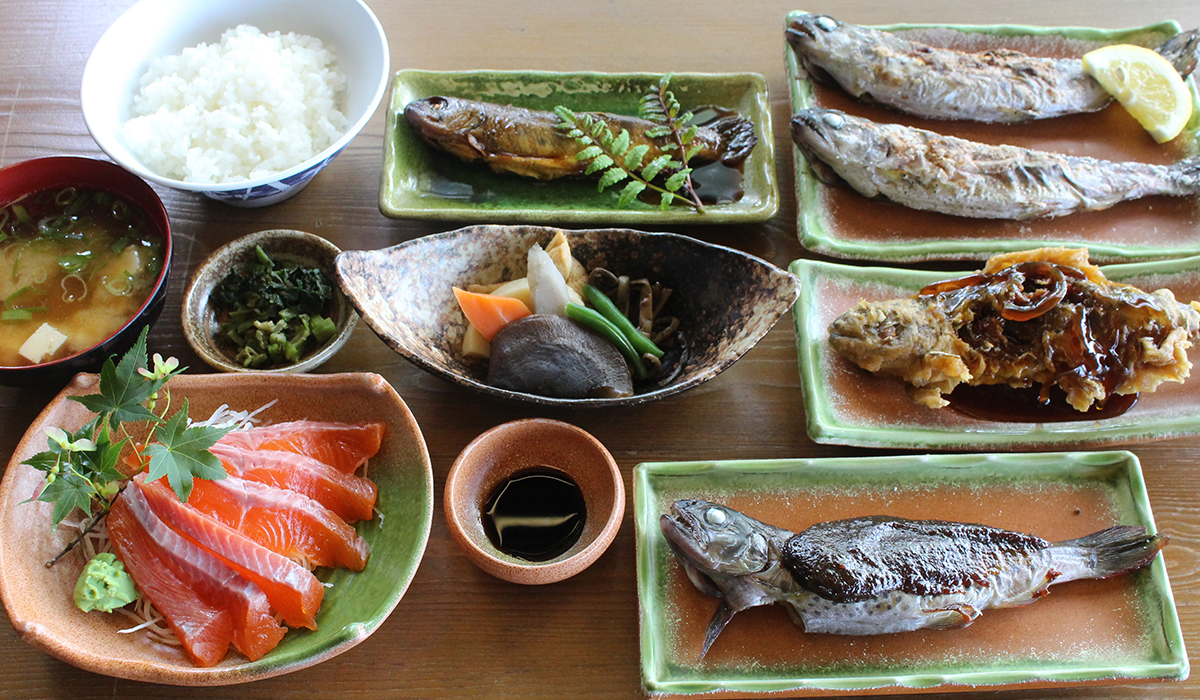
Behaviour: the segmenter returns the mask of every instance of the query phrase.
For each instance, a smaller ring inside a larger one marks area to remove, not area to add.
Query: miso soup
[[[102,190],[70,187],[47,190],[29,195],[0,208],[0,367],[36,364],[77,354],[109,338],[136,314],[152,290],[163,265],[163,241],[144,210],[122,198]]]

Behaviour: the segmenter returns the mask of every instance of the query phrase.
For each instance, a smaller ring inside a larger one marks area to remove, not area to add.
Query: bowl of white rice
[[[84,69],[81,88],[82,113],[92,137],[110,158],[146,180],[176,189],[195,192],[235,206],[257,207],[279,202],[297,193],[361,131],[380,104],[389,80],[389,48],[379,20],[362,0],[139,0],[109,27],[95,46]]]

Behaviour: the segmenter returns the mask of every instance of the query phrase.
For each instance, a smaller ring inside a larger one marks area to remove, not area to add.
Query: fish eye
[[[826,126],[835,129],[841,129],[845,124],[845,120],[842,115],[832,112],[828,112],[822,115],[822,119]]]
[[[704,518],[709,525],[718,526],[724,524],[727,519],[727,515],[723,510],[716,508],[710,508],[705,511]]]
[[[826,16],[821,16],[816,18],[815,22],[818,27],[827,32],[833,32],[837,27],[837,22],[833,18]]]

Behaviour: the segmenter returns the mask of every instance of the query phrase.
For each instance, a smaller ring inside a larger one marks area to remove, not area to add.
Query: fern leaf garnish
[[[638,105],[639,117],[655,124],[643,134],[646,138],[666,141],[657,146],[664,153],[644,162],[652,146],[645,144],[633,145],[632,135],[625,128],[614,134],[607,121],[588,113],[578,113],[559,105],[554,110],[560,121],[558,127],[566,136],[585,147],[574,157],[580,161],[587,161],[586,174],[602,173],[598,185],[600,191],[627,180],[617,199],[618,207],[626,206],[648,189],[660,193],[660,206],[665,209],[677,200],[703,212],[704,208],[696,192],[691,176],[693,169],[687,164],[702,148],[701,144],[692,145],[699,129],[693,122],[694,112],[684,110],[669,86],[672,74],[665,74],[655,88],[640,98]],[[665,175],[666,179],[662,185],[655,184],[655,179]]]

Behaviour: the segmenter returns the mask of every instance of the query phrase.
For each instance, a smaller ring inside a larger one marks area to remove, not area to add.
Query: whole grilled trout
[[[829,184],[846,183],[865,197],[883,197],[908,207],[966,217],[1021,220],[1065,215],[1076,211],[1105,209],[1117,203],[1151,195],[1189,196],[1200,192],[1200,155],[1168,165],[1110,161],[1034,150],[1008,145],[989,145],[896,124],[883,124],[830,109],[807,109],[795,114],[791,123],[793,140],[819,179]]]
[[[891,33],[845,23],[824,15],[807,14],[790,22],[786,37],[811,75],[822,75],[811,68],[818,67],[852,96],[921,117],[937,119],[960,119],[987,122],[1018,122],[1100,110],[1113,99],[1092,77],[1085,73],[1080,58],[1042,58],[1004,49],[973,53],[935,47],[904,39]],[[1200,32],[1194,30],[1176,35],[1156,49],[1186,78],[1195,68],[1200,50]]]
[[[542,180],[584,175],[588,162],[574,157],[585,147],[556,128],[561,120],[551,112],[450,97],[435,96],[410,102],[403,111],[407,122],[424,141],[467,162],[482,161],[498,172],[507,172]],[[691,145],[699,145],[700,149],[690,162],[698,164],[720,161],[732,166],[746,158],[757,142],[752,123],[743,118],[729,115],[700,128]],[[639,118],[596,112],[591,114],[606,122],[616,135],[622,128],[630,132],[632,146],[647,144],[650,148],[642,162],[647,162],[663,154],[666,140],[648,138],[645,133],[655,127],[654,123]]]
[[[707,629],[702,657],[735,613],[756,606],[784,603],[792,619],[809,633],[868,635],[925,629],[945,629],[969,626],[985,609],[1025,605],[1045,596],[1050,585],[1074,580],[1104,578],[1129,572],[1148,564],[1168,541],[1165,536],[1149,535],[1143,527],[1117,526],[1074,540],[1052,543],[1035,536],[976,524],[870,516],[817,524],[798,534],[759,521],[725,506],[700,500],[679,500],[660,519],[661,530],[692,583],[702,592],[723,599]]]

